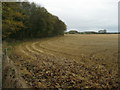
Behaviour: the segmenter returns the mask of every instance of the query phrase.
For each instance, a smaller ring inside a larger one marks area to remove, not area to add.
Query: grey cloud
[[[88,30],[108,29],[108,31],[117,31],[118,13],[118,1],[120,0],[29,0],[36,2],[38,4],[40,4],[46,8],[47,8],[48,11],[57,16],[67,24],[68,28],[68,30],[72,29],[76,29],[81,31]]]

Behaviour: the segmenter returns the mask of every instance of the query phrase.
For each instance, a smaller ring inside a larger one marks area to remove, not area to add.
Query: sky
[[[101,29],[105,29],[109,32],[117,32],[118,30],[118,1],[120,0],[29,0],[27,1],[33,2],[44,7],[48,10],[48,12],[52,13],[52,14],[57,16],[63,21],[64,21],[67,26],[67,31],[72,30],[77,30],[82,32],[83,31],[97,31]]]

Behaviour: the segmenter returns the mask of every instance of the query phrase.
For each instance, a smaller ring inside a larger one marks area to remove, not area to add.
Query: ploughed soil
[[[57,37],[41,39],[27,41],[18,45],[13,48],[13,51],[9,58],[9,63],[7,59],[7,68],[4,68],[5,72],[4,73],[4,87],[14,87],[21,88],[19,87],[28,88],[117,88],[118,86],[118,36],[113,34],[114,35],[105,35],[107,34],[101,35],[95,35],[90,34],[92,35],[66,35],[61,37]]]

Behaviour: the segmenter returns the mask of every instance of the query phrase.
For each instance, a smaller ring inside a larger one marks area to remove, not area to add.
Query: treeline
[[[24,2],[3,2],[2,5],[2,38],[5,39],[10,38],[17,39],[34,38],[48,37],[52,36],[63,35],[65,30],[66,30],[66,26],[64,22],[60,20],[57,16],[55,16],[50,13],[43,7],[39,6],[34,3]]]
[[[107,32],[107,30],[103,29],[105,30],[99,30],[98,32],[94,31],[88,31],[80,32],[76,30],[71,30],[67,32],[64,33],[67,34],[120,34],[120,32]]]

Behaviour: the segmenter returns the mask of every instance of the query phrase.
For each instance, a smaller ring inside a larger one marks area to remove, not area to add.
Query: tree
[[[104,29],[105,30],[99,30],[98,33],[104,34],[108,31]]]
[[[65,30],[66,30],[66,26],[64,22],[60,20],[57,16],[55,16],[50,13],[43,7],[36,5],[35,3],[23,2],[15,3],[17,2],[6,2],[8,3],[3,3],[3,21],[2,19],[3,27],[3,36],[2,36],[4,39],[7,38],[22,39],[27,38],[36,38],[47,37],[52,36],[63,35]]]
[[[69,34],[75,34],[79,33],[79,32],[75,30],[71,30],[70,32],[69,30]]]
[[[1,15],[3,15],[2,18],[2,29],[3,27],[2,35],[3,39],[7,37],[11,37],[9,36],[12,35],[12,34],[18,32],[16,31],[22,30],[23,27],[24,29],[24,25],[22,21],[24,17],[24,15],[23,14],[19,12],[19,7],[18,3],[8,2],[10,3],[2,3],[3,14]]]

